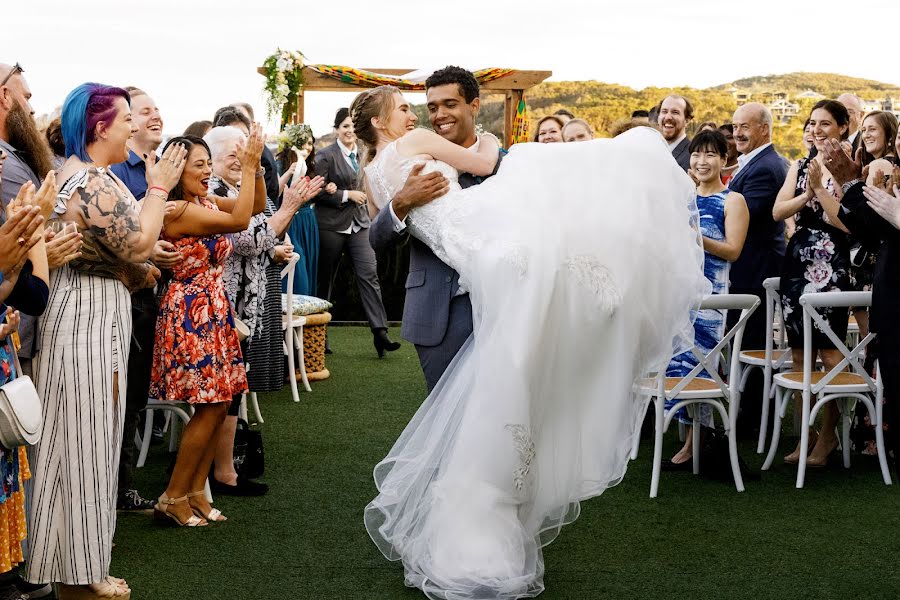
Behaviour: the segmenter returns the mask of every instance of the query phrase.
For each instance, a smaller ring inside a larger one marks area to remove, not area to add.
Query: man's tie
[[[350,161],[355,173],[358,173],[359,167],[359,165],[357,161],[356,154],[355,152],[351,152],[349,155]]]

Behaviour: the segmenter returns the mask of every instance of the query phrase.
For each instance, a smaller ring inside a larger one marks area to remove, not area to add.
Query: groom
[[[422,165],[418,165],[411,172],[404,186],[386,207],[377,214],[370,227],[370,242],[377,252],[410,238],[410,262],[401,333],[402,337],[415,345],[430,393],[449,364],[472,332],[472,307],[468,294],[459,290],[458,273],[444,263],[421,241],[408,236],[405,220],[410,210],[426,204],[448,192],[449,181],[437,171],[422,176]],[[473,147],[478,142],[474,123],[480,107],[479,86],[472,73],[459,67],[449,66],[432,74],[426,81],[426,98],[430,121],[434,131],[449,141],[467,148]],[[484,178],[461,172],[458,183],[464,188],[481,183]]]

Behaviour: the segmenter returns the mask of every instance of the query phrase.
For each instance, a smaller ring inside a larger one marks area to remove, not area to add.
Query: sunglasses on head
[[[0,83],[0,87],[4,86],[9,80],[12,76],[18,73],[22,73],[25,71],[17,61],[11,70],[6,76]]]

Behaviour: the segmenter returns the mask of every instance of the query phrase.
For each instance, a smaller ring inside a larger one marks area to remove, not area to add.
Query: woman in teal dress
[[[319,243],[319,230],[313,206],[305,203],[295,214],[286,232],[296,252],[301,256],[295,267],[293,293],[303,295],[314,295],[316,290]],[[279,154],[282,170],[286,173],[294,162],[294,170],[292,184],[296,179],[304,177],[311,179],[315,177],[315,139],[308,125],[301,124],[286,127],[282,135],[284,147]],[[282,283],[282,289],[286,292],[286,283]]]

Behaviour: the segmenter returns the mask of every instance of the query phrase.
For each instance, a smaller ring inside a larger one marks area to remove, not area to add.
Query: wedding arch
[[[412,69],[355,68],[343,66],[319,64],[303,64],[301,53],[280,50],[267,59],[264,66],[258,68],[258,72],[267,77],[266,89],[269,94],[269,113],[281,112],[282,125],[304,122],[304,95],[308,92],[340,92],[355,91],[386,84],[410,91],[424,91],[424,79],[428,74]],[[504,95],[504,140],[506,148],[517,142],[527,141],[527,107],[524,96],[526,91],[542,82],[552,75],[552,71],[541,71],[498,68],[487,68],[474,72],[483,94]]]

